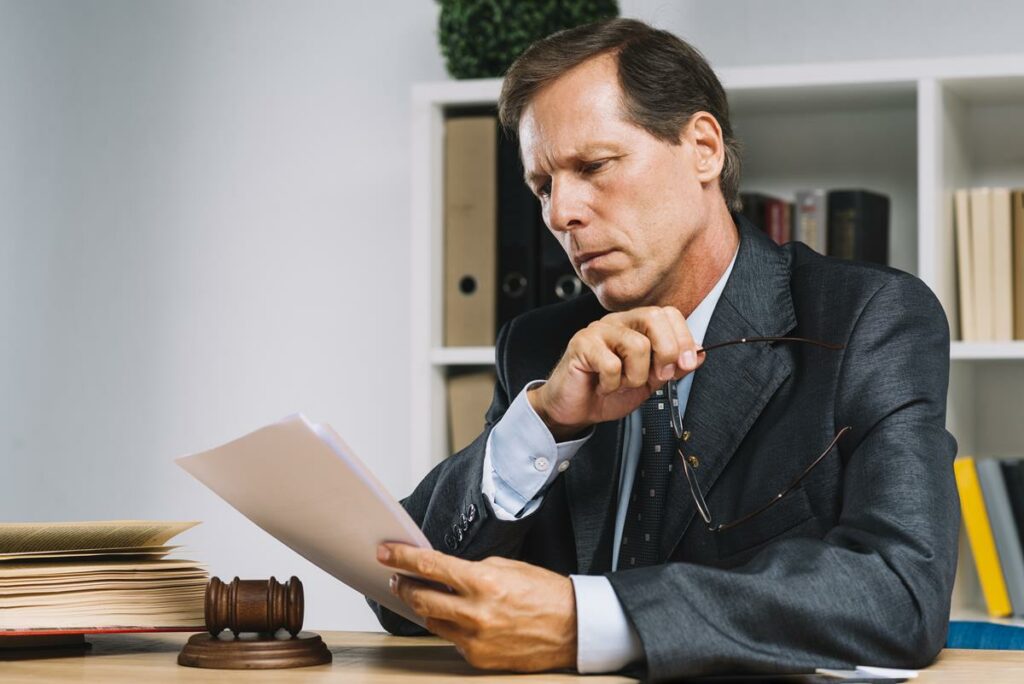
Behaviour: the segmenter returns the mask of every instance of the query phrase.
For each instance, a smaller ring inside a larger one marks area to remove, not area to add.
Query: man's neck
[[[686,248],[684,260],[679,270],[680,278],[673,293],[666,293],[667,297],[663,305],[673,305],[688,318],[715,286],[732,261],[738,247],[739,241],[738,229],[728,211],[723,211],[720,215],[716,215],[713,223],[697,234]]]

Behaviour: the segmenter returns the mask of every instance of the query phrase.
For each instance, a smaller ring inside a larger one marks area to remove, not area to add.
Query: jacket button
[[[467,531],[469,526],[469,520],[465,514],[460,514],[460,518],[459,525],[463,532]]]
[[[450,549],[453,550],[456,548],[457,544],[454,538],[451,533],[445,534],[444,541],[445,545]]]
[[[700,464],[699,458],[695,455],[691,455],[687,457],[689,465],[694,469],[699,468]]]
[[[475,505],[471,503],[467,508],[466,513],[468,521],[471,523],[475,521],[477,514],[477,509]]]
[[[691,433],[688,431],[684,430],[682,434],[682,439],[684,442],[689,440],[690,438]]]
[[[458,543],[462,542],[464,538],[464,534],[462,530],[457,523],[452,525],[452,531]]]

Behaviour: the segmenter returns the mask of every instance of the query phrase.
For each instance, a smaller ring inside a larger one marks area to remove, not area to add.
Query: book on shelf
[[[828,254],[843,259],[865,261],[887,266],[889,260],[888,247],[889,240],[890,200],[886,195],[862,189],[849,190],[832,190],[827,193],[828,221]]]
[[[792,240],[792,232],[790,224],[792,213],[789,202],[779,197],[759,192],[744,192],[740,194],[742,206],[742,213],[747,219],[778,244],[784,244]]]
[[[887,195],[866,190],[820,189],[797,189],[793,201],[760,192],[744,192],[740,195],[743,215],[778,244],[794,241],[802,242],[819,253],[846,259],[866,261],[886,265],[889,258],[888,245],[889,241],[890,201]]]
[[[972,258],[974,262],[974,292],[976,335],[979,340],[989,341],[994,340],[995,331],[993,301],[995,282],[993,271],[993,229],[991,221],[991,188],[972,188],[969,192],[970,201],[969,214],[971,225],[972,247]]]
[[[1006,188],[991,188],[991,206],[993,261],[992,269],[993,287],[992,305],[993,309],[993,339],[997,341],[1009,341],[1013,339],[1013,282],[1012,217],[1010,199],[1010,190]]]
[[[1024,191],[1000,187],[957,188],[954,192],[955,245],[957,269],[957,295],[960,323],[959,338],[965,341],[1006,341],[1024,339]]]
[[[961,456],[954,461],[954,472],[959,493],[963,523],[981,586],[988,614],[993,617],[1005,617],[1010,615],[1012,610],[1009,596],[999,560],[990,520],[985,506],[974,458],[969,456]]]
[[[1002,469],[1009,502],[1020,544],[1024,549],[1024,461],[1016,459],[1013,460],[1002,460],[1000,464]]]
[[[496,380],[496,375],[493,369],[452,369],[447,384],[450,452],[454,453],[469,445],[482,432],[485,422],[485,415],[493,397]]]
[[[496,331],[517,316],[538,306],[538,278],[539,240],[545,230],[538,201],[524,181],[524,171],[519,154],[518,143],[499,130],[498,171],[498,223],[497,250],[498,278]]]
[[[1013,297],[1014,325],[1014,340],[1024,340],[1024,190],[1016,189],[1011,192],[1013,247]]]
[[[493,116],[458,116],[445,120],[444,198],[444,343],[448,346],[488,346],[494,344],[496,304],[495,287],[496,274],[497,206],[497,122]]]
[[[1012,612],[1016,615],[1024,615],[1024,558],[1000,462],[996,459],[978,459],[976,465],[983,498],[992,528],[993,537],[1010,600]]]
[[[971,234],[970,209],[970,195],[967,189],[957,189],[954,194],[954,210],[959,311],[960,339],[966,341],[977,341],[978,328],[975,314],[973,238]]]
[[[794,210],[796,217],[794,221],[793,239],[802,242],[822,255],[827,254],[827,213],[826,192],[822,189],[797,190],[795,194]]]
[[[79,633],[153,631],[200,631],[204,626],[204,598],[209,573],[195,561],[166,558],[176,547],[166,545],[172,538],[197,524],[192,522],[130,521],[96,521],[57,523],[0,523],[0,647],[5,637]]]

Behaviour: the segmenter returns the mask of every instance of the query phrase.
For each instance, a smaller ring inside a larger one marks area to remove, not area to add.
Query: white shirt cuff
[[[547,427],[534,410],[527,396],[527,391],[542,384],[542,379],[527,384],[489,434],[485,447],[482,489],[500,519],[520,518],[533,512],[539,504],[538,494],[569,466],[571,460],[578,450],[593,435],[593,427],[580,439],[557,443]],[[502,513],[512,514],[510,518],[503,518]]]
[[[643,648],[639,637],[626,616],[621,604],[608,579],[602,576],[570,575],[575,592],[577,619],[577,669],[580,674],[592,674],[618,671],[630,664],[642,660],[644,656]]]

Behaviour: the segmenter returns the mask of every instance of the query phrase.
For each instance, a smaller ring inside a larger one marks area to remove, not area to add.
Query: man
[[[575,667],[585,673],[636,667],[652,679],[726,672],[789,672],[861,664],[919,667],[929,663],[944,643],[956,556],[958,505],[951,464],[957,445],[944,428],[949,333],[941,307],[921,281],[891,269],[821,257],[799,243],[778,248],[738,213],[739,158],[722,86],[697,51],[673,36],[632,20],[614,20],[559,33],[532,46],[508,72],[500,101],[501,122],[519,136],[527,182],[540,199],[545,219],[594,295],[527,313],[503,328],[496,346],[497,385],[483,435],[433,470],[403,503],[438,551],[383,544],[378,559],[397,570],[391,589],[477,667],[530,671]],[[413,624],[372,603],[384,627],[397,634],[423,633]],[[748,338],[802,338],[768,342]]]

